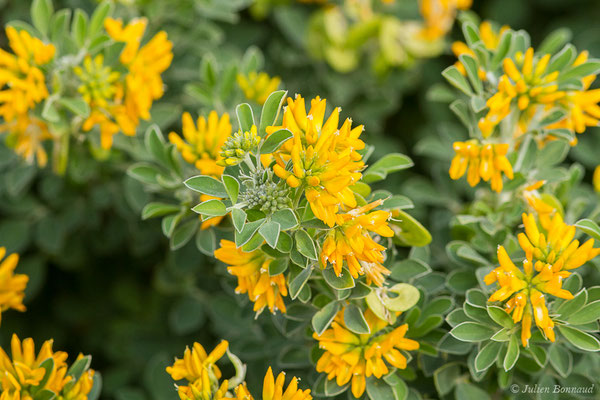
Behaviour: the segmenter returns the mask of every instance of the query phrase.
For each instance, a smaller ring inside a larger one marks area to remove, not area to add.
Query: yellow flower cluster
[[[501,37],[504,32],[510,28],[506,25],[501,27],[498,32],[496,32],[489,21],[482,21],[479,27],[479,34],[485,48],[491,51],[497,49]],[[476,55],[474,51],[470,49],[466,43],[460,41],[452,42],[451,50],[457,58],[461,55],[465,54],[476,58]],[[461,74],[466,76],[466,70],[461,61],[457,61],[454,66],[459,70]],[[486,81],[486,74],[483,68],[480,67],[478,71],[479,78]]]
[[[12,359],[8,356],[4,350],[0,347],[0,383],[2,390],[2,400],[34,400],[30,393],[32,387],[37,390],[46,389],[56,394],[58,399],[71,400],[87,400],[87,396],[93,386],[94,371],[90,369],[84,372],[77,382],[73,382],[73,377],[67,374],[68,367],[66,363],[67,353],[63,352],[52,352],[52,340],[45,341],[36,357],[33,339],[29,338],[25,339],[21,342],[17,336],[13,334],[11,342]],[[49,375],[43,363],[48,359],[54,360]],[[78,359],[84,357],[80,355]]]
[[[245,97],[249,100],[255,101],[259,104],[263,105],[272,92],[276,91],[282,80],[278,77],[270,77],[267,73],[263,72],[257,73],[256,71],[252,71],[246,75],[240,74],[237,75],[237,83],[244,93]]]
[[[165,368],[174,380],[187,380],[189,384],[185,386],[177,386],[178,393],[181,400],[222,400],[226,399],[247,400],[254,400],[244,381],[234,388],[234,394],[230,393],[228,380],[219,381],[222,375],[220,370],[215,363],[222,358],[228,347],[228,341],[223,341],[208,355],[200,343],[194,343],[193,349],[186,348],[183,359],[176,359],[173,365]],[[310,389],[304,390],[298,389],[298,380],[294,376],[284,392],[285,373],[280,373],[276,381],[271,368],[269,368],[264,379],[262,400],[311,400]]]
[[[523,346],[527,348],[531,333],[531,327],[533,319],[548,340],[555,341],[554,323],[549,315],[545,300],[544,293],[565,299],[570,299],[574,296],[562,287],[562,281],[571,274],[569,270],[576,268],[600,254],[600,249],[593,249],[593,239],[580,246],[577,240],[573,241],[575,228],[564,223],[559,213],[554,215],[546,234],[540,232],[534,216],[530,214],[523,214],[523,221],[525,228],[525,234],[519,234],[519,242],[526,254],[522,270],[515,266],[503,246],[499,246],[497,254],[500,266],[496,268],[484,278],[487,285],[497,282],[499,287],[489,298],[490,302],[498,301],[505,302],[505,308],[512,316],[515,323],[522,322],[521,337]]]
[[[186,112],[182,115],[182,125],[183,138],[174,132],[169,133],[169,141],[175,145],[185,161],[193,165],[204,175],[208,175],[220,177],[225,167],[218,165],[218,161],[221,160],[220,154],[221,148],[232,132],[232,127],[229,116],[226,112],[220,118],[215,111],[211,111],[207,119],[201,115],[197,120],[196,126],[190,114]]]
[[[5,258],[6,252],[6,247],[0,247],[0,321],[3,312],[9,309],[14,309],[20,311],[25,311],[25,307],[23,304],[23,300],[25,295],[24,291],[28,282],[29,278],[26,274],[14,274],[14,271],[17,266],[19,259],[18,254],[12,254]]]
[[[383,203],[383,200],[378,200],[367,205],[353,209],[345,213],[336,214],[336,226],[327,233],[320,256],[322,266],[326,267],[328,263],[332,263],[335,273],[339,276],[342,272],[344,260],[351,274],[355,278],[362,274],[366,275],[368,284],[374,283],[378,286],[382,286],[385,278],[390,272],[381,264],[384,260],[384,252],[386,248],[372,239],[371,232],[384,237],[393,237],[394,233],[387,222],[391,215],[390,212],[381,210],[371,211]]]
[[[52,137],[49,133],[46,124],[31,115],[30,111],[49,95],[45,82],[46,78],[42,66],[47,64],[54,58],[55,48],[52,44],[45,44],[40,40],[32,36],[25,30],[18,31],[10,26],[5,29],[9,45],[14,55],[0,48],[0,116],[4,121],[0,131],[7,131],[11,136],[12,145],[17,153],[32,163],[35,156],[40,166],[45,166],[47,162],[47,155],[42,145],[43,141]]]
[[[313,334],[314,338],[319,341],[319,346],[326,351],[318,361],[316,367],[317,371],[326,373],[329,380],[336,379],[336,383],[341,387],[351,381],[351,391],[355,398],[360,398],[364,393],[366,386],[366,378],[372,376],[379,378],[388,373],[389,369],[385,361],[395,368],[406,369],[407,360],[400,350],[415,350],[419,348],[419,343],[413,340],[405,338],[408,327],[407,323],[390,331],[383,331],[389,325],[384,321],[378,318],[368,309],[364,315],[371,332],[367,334],[356,334],[345,327],[342,309],[337,315],[330,328],[321,335]]]
[[[276,310],[280,310],[285,313],[286,309],[283,297],[287,296],[287,288],[284,274],[280,274],[273,276],[269,276],[269,266],[273,259],[268,256],[262,250],[258,249],[251,252],[244,252],[241,248],[237,248],[234,242],[227,240],[221,240],[220,244],[220,248],[215,251],[214,257],[228,265],[228,272],[238,278],[238,285],[236,289],[236,293],[248,293],[248,297],[254,304],[254,310],[258,313],[262,312],[266,306],[274,314]]]
[[[600,192],[600,165],[595,168],[593,176],[593,183],[594,189],[598,192]]]
[[[513,179],[513,170],[511,165],[506,156],[509,146],[508,144],[481,144],[476,140],[470,140],[465,142],[455,142],[453,145],[456,154],[451,163],[449,171],[451,179],[456,180],[460,178],[467,172],[467,180],[470,186],[474,187],[479,183],[482,178],[486,182],[491,180],[491,189],[499,193],[503,189],[503,184],[502,173],[509,179]]]
[[[305,195],[315,216],[332,228],[335,223],[335,216],[342,206],[353,208],[358,204],[350,187],[363,177],[360,171],[365,167],[359,152],[366,145],[359,138],[363,130],[363,125],[351,128],[352,123],[351,119],[346,119],[342,126],[338,128],[340,108],[335,108],[324,124],[326,100],[316,97],[311,102],[311,108],[307,114],[304,99],[298,94],[295,99],[288,98],[281,126],[272,126],[267,128],[268,135],[281,129],[289,129],[293,134],[293,138],[287,141],[274,155],[277,163],[274,167],[275,174],[286,181],[290,187],[295,188],[302,185],[305,189]],[[291,161],[291,170],[288,169],[287,161]]]
[[[424,26],[421,33],[423,37],[429,40],[434,40],[440,38],[450,31],[454,22],[458,10],[466,10],[470,8],[472,4],[472,0],[420,0],[420,11],[424,21]]]
[[[172,59],[172,45],[164,31],[159,32],[145,46],[139,47],[147,24],[147,19],[136,19],[124,26],[121,20],[108,18],[103,22],[108,35],[115,41],[124,42],[125,46],[120,56],[120,63],[128,70],[124,77],[103,64],[102,56],[97,56],[93,61],[88,57],[84,62],[84,69],[79,68],[76,72],[81,81],[80,91],[91,108],[90,116],[84,121],[83,130],[88,131],[98,124],[100,129],[102,147],[107,149],[112,146],[113,136],[120,131],[129,136],[134,135],[140,119],[148,120],[151,116],[149,112],[153,101],[163,96],[164,85],[160,75],[170,66]]]

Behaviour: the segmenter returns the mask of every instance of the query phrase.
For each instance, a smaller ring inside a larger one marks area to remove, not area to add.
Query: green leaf
[[[226,189],[223,183],[212,177],[208,176],[201,175],[188,178],[184,183],[189,189],[205,194],[215,197],[222,198],[227,198],[228,194]]]
[[[320,310],[316,312],[311,321],[312,326],[314,331],[317,335],[321,335],[329,326],[335,317],[340,307],[339,303],[334,301],[326,305]]]
[[[537,54],[553,54],[557,51],[563,46],[571,39],[572,35],[571,31],[566,28],[559,28],[550,33],[542,42],[537,49]]]
[[[231,213],[234,226],[237,232],[241,232],[243,230],[246,220],[247,217],[246,212],[241,209],[234,207],[231,209]]]
[[[34,400],[55,400],[57,395],[53,392],[47,389],[43,389],[36,393]]]
[[[279,149],[282,144],[293,137],[293,133],[287,129],[281,129],[269,135],[266,139],[261,146],[260,151],[261,154],[270,154],[274,152]]]
[[[514,326],[513,318],[503,309],[499,307],[495,306],[487,306],[487,311],[489,316],[498,324],[503,327],[510,329]]]
[[[76,98],[68,98],[64,97],[59,99],[59,103],[72,112],[81,117],[86,118],[88,117],[90,112],[90,108],[88,104],[82,99]]]
[[[487,392],[472,384],[462,382],[457,384],[455,394],[456,400],[471,400],[475,399],[480,400],[490,400],[491,398]]]
[[[270,276],[274,276],[279,275],[283,273],[287,270],[289,263],[289,258],[285,257],[286,258],[278,258],[270,262],[268,271]]]
[[[366,389],[367,394],[370,400],[398,400],[393,390],[384,380],[378,379],[374,377],[367,378]]]
[[[207,255],[212,257],[216,248],[216,237],[215,233],[213,229],[207,229],[203,230],[198,230],[196,235],[195,242],[196,246],[200,252]]]
[[[264,223],[259,229],[259,233],[265,240],[270,247],[275,248],[279,237],[280,231],[280,224],[274,221],[270,220]]]
[[[558,344],[555,343],[550,346],[548,357],[549,356],[550,363],[557,372],[564,378],[568,377],[571,373],[573,365],[573,362],[571,352]]]
[[[481,94],[483,90],[483,84],[479,76],[479,67],[477,61],[471,56],[467,54],[463,54],[458,57],[467,72],[467,76],[476,93]]]
[[[333,288],[338,290],[342,290],[351,288],[355,287],[355,282],[347,268],[343,268],[340,275],[341,276],[337,276],[333,268],[334,267],[330,267],[322,270],[322,274],[326,282]]]
[[[189,242],[194,235],[198,229],[199,222],[197,218],[192,218],[192,219],[184,223],[177,226],[170,238],[170,249],[174,251],[182,247]]]
[[[388,154],[376,162],[363,173],[362,181],[366,183],[370,183],[382,180],[386,178],[388,174],[412,167],[414,163],[409,157],[399,153],[391,153],[393,154]]]
[[[266,128],[275,124],[278,118],[279,112],[284,101],[287,93],[287,91],[283,90],[279,90],[271,93],[265,102],[263,106],[261,114],[260,127],[260,136],[262,137],[266,136]],[[264,152],[261,154],[269,154]]]
[[[558,82],[563,82],[567,81],[571,79],[575,79],[579,80],[585,77],[592,75],[597,75],[600,71],[600,61],[588,61],[584,63],[576,66],[573,66],[569,69],[561,73],[558,78]]]
[[[79,47],[83,48],[85,44],[87,32],[88,19],[87,15],[84,11],[80,9],[76,9],[75,12],[72,23],[71,33],[73,38]]]
[[[344,309],[344,323],[347,328],[351,331],[357,334],[367,334],[371,333],[370,328],[365,318],[361,309],[357,305],[353,304],[348,304]]]
[[[91,363],[92,357],[88,355],[83,357],[78,360],[76,360],[68,370],[66,375],[72,376],[74,382],[78,381],[79,379],[85,371],[89,370]]]
[[[573,45],[567,44],[563,49],[552,57],[549,63],[547,70],[547,75],[555,71],[562,71],[566,66],[571,65],[575,58],[577,54],[577,52]]]
[[[53,15],[51,23],[51,32],[50,34],[51,42],[55,43],[62,42],[65,38],[68,32],[69,25],[71,13],[71,9],[63,9],[58,11]]]
[[[39,388],[43,388],[46,384],[50,378],[54,369],[54,362],[53,358],[49,358],[45,360],[39,365],[39,368],[44,368],[45,370],[44,376],[37,386]]]
[[[548,143],[543,147],[539,153],[536,161],[536,165],[540,168],[547,168],[558,164],[563,161],[566,157],[570,148],[569,144],[565,141],[561,140],[555,140]]]
[[[207,54],[202,58],[200,66],[200,75],[202,79],[204,84],[208,85],[210,87],[214,87],[217,82],[217,75],[216,70],[218,66],[217,62],[212,54]]]
[[[455,66],[450,66],[443,71],[442,74],[450,84],[469,96],[473,96],[474,94],[470,86],[465,78]]]
[[[565,301],[556,309],[556,313],[561,316],[569,316],[578,311],[586,304],[587,300],[587,290],[582,290],[575,295],[572,299]]]
[[[240,129],[243,132],[249,132],[254,124],[255,125],[252,109],[248,103],[244,103],[237,106],[236,111],[237,116]]]
[[[299,252],[306,257],[313,260],[317,260],[317,250],[314,242],[310,236],[306,231],[302,230],[298,230],[295,235],[296,247]]]
[[[593,221],[589,219],[581,219],[574,224],[575,226],[576,227],[580,229],[587,234],[597,240],[600,240],[600,227]]]
[[[166,215],[179,212],[181,210],[180,206],[171,204],[157,202],[153,202],[147,204],[142,211],[142,220],[146,220],[152,218]]]
[[[488,369],[492,365],[493,365],[497,358],[503,343],[498,342],[490,341],[480,350],[475,359],[475,367],[478,372],[484,371]]]
[[[260,220],[249,222],[245,224],[241,232],[235,234],[235,242],[237,247],[240,247],[249,242],[252,237],[260,227],[265,221],[265,219],[260,219]]]
[[[44,102],[41,116],[48,121],[56,123],[60,122],[60,115],[56,107],[55,102],[56,99],[52,96],[49,96]]]
[[[434,372],[433,377],[435,387],[439,395],[443,396],[451,392],[455,386],[460,377],[461,371],[458,363],[454,362],[455,363],[449,363],[439,368]]]
[[[506,58],[511,46],[513,35],[511,31],[507,29],[502,35],[500,39],[499,43],[493,56],[491,61],[490,70],[496,70],[501,64],[503,59]]]
[[[301,291],[307,282],[311,275],[312,271],[312,267],[309,266],[301,271],[300,273],[289,282],[289,290],[291,299],[294,300],[298,295]]]
[[[213,217],[223,216],[227,214],[226,206],[219,200],[212,199],[203,202],[199,204],[192,208],[192,212],[193,211],[204,216]]]
[[[294,212],[290,209],[283,209],[279,210],[272,214],[271,219],[279,223],[282,231],[288,230],[294,228],[298,225],[298,220]]]
[[[97,400],[99,397],[101,393],[102,385],[103,381],[102,380],[102,376],[97,370],[94,374],[93,379],[93,384],[91,389],[87,396],[88,400]]]
[[[162,172],[152,164],[144,163],[136,163],[130,167],[127,171],[127,175],[143,183],[150,184],[158,184],[157,176]]]
[[[390,276],[393,280],[400,281],[408,281],[425,275],[431,272],[431,268],[425,263],[419,260],[415,259],[408,259],[394,263],[390,269],[391,273]]]
[[[582,350],[593,352],[600,351],[600,341],[594,336],[585,332],[579,330],[575,328],[563,325],[559,325],[558,328],[561,334],[574,346]]]
[[[587,304],[582,308],[578,311],[572,314],[567,317],[567,322],[572,325],[581,325],[589,323],[596,321],[600,318],[600,300],[598,300]]]
[[[231,200],[232,204],[236,204],[238,197],[240,188],[240,184],[238,180],[234,177],[229,175],[222,175],[221,178],[228,196]]]
[[[106,17],[112,12],[112,5],[110,1],[105,0],[97,6],[92,15],[90,22],[89,28],[89,32],[90,37],[94,37],[102,31]]]
[[[186,335],[192,333],[200,328],[206,319],[206,316],[204,310],[204,304],[199,300],[190,296],[181,298],[170,310],[168,316],[169,328],[178,335]]]
[[[519,357],[520,351],[519,344],[519,340],[517,335],[513,334],[510,338],[507,351],[505,357],[503,361],[503,367],[505,371],[509,371],[513,368]]]
[[[460,324],[453,328],[450,332],[451,335],[460,340],[467,342],[479,342],[488,339],[490,339],[495,332],[491,327],[475,322],[465,322]]]
[[[465,21],[462,25],[462,31],[466,41],[469,47],[473,47],[477,43],[481,41],[481,40],[477,26],[473,22],[469,21]]]
[[[399,230],[394,229],[396,234],[394,238],[399,245],[406,246],[412,246],[421,247],[430,243],[432,239],[431,235],[426,228],[410,215],[402,210],[397,210],[394,219],[391,220],[391,224],[399,228]]]
[[[323,376],[324,382],[324,392],[327,397],[333,397],[337,395],[342,393],[347,390],[350,384],[351,383],[348,383],[342,386],[337,385],[336,380],[334,379],[328,379],[327,380],[325,376]]]
[[[53,8],[52,0],[33,0],[30,11],[33,24],[44,36],[47,36],[49,31],[50,23],[51,18],[54,11]]]
[[[416,305],[420,297],[420,291],[415,287],[405,283],[399,283],[388,289],[388,297],[383,299],[383,304],[390,310],[396,312],[404,312]],[[393,298],[392,295],[396,295]]]

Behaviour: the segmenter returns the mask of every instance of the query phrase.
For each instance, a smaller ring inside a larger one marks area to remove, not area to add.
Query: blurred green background
[[[211,349],[221,338],[231,340],[233,352],[250,365],[249,388],[258,388],[268,365],[308,378],[309,384],[314,377],[308,356],[312,344],[311,337],[278,316],[262,315],[257,322],[245,297],[234,295],[235,280],[191,243],[172,253],[157,221],[140,221],[140,210],[150,199],[139,183],[123,174],[130,162],[126,153],[117,153],[109,164],[97,161],[81,148],[73,153],[65,178],[22,164],[10,150],[0,146],[0,244],[22,255],[17,272],[30,274],[25,313],[10,311],[3,315],[0,341],[5,348],[13,331],[21,337],[33,337],[38,346],[47,338],[55,338],[55,349],[67,350],[72,361],[79,351],[93,355],[92,367],[102,372],[104,383],[102,398],[122,400],[176,399],[171,380],[164,370],[175,355],[182,356],[185,346],[197,341]],[[263,19],[255,19],[247,7],[251,1],[170,0],[134,0],[118,3],[116,15],[127,19],[140,15],[148,16],[150,33],[165,29],[174,45],[174,63],[165,74],[166,94],[153,108],[153,117],[165,133],[179,129],[181,111],[204,112],[207,108],[185,89],[186,84],[199,80],[198,67],[203,57],[210,53],[222,64],[240,59],[250,45],[258,47],[264,56],[264,70],[283,79],[283,88],[308,98],[319,95],[366,127],[365,141],[376,146],[375,157],[398,150],[414,158],[416,166],[387,180],[384,185],[412,198],[417,207],[413,212],[433,234],[432,264],[443,270],[447,262],[443,247],[450,239],[449,220],[474,193],[464,182],[450,182],[447,171],[452,154],[450,144],[455,139],[465,139],[466,133],[439,96],[429,90],[442,84],[441,71],[455,59],[448,51],[439,57],[418,62],[410,69],[394,69],[384,76],[375,76],[367,62],[351,73],[341,74],[307,55],[304,33],[309,15],[317,8],[293,3],[275,8]],[[592,56],[600,56],[600,2],[592,0],[476,0],[472,10],[481,17],[529,31],[535,45],[556,28],[567,27],[573,32],[572,41],[579,50],[588,49]],[[588,129],[571,156],[591,171],[598,161],[597,150],[600,146],[598,129]],[[29,19],[29,1],[21,0],[0,0],[0,22]],[[97,3],[93,1],[55,1],[55,8],[82,8],[90,13]],[[416,0],[396,0],[401,3],[416,17]],[[450,38],[461,39],[456,26]],[[432,388],[423,387],[424,392],[436,396]],[[0,42],[5,49],[6,37],[0,34]],[[281,332],[294,333],[286,338]]]

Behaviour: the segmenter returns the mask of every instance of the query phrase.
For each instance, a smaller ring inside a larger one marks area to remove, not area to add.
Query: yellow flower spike
[[[593,176],[593,186],[596,192],[600,192],[600,165],[595,168]]]
[[[218,380],[222,374],[215,364],[224,354],[228,346],[227,341],[222,341],[208,356],[202,345],[195,342],[192,349],[186,348],[183,359],[175,358],[174,364],[166,368],[167,374],[168,372],[175,381],[185,379],[191,382],[201,379],[206,380],[210,371]],[[205,381],[203,387],[206,387]]]
[[[215,258],[223,262],[228,265],[227,271],[238,278],[238,285],[236,289],[236,293],[247,293],[249,298],[254,304],[254,311],[261,313],[267,306],[272,314],[279,310],[285,314],[286,308],[283,298],[288,294],[286,281],[283,274],[272,276],[269,275],[268,268],[273,259],[266,255],[262,250],[258,249],[251,252],[245,252],[235,246],[235,243],[227,240],[221,240],[220,244],[220,248],[215,251]]]
[[[459,179],[467,172],[467,180],[470,186],[476,186],[482,178],[486,182],[491,181],[492,191],[501,192],[503,185],[503,174],[509,179],[513,179],[514,176],[511,164],[506,157],[508,150],[508,144],[491,144],[481,145],[475,140],[470,140],[466,142],[454,142],[453,147],[456,154],[451,163],[449,173],[451,179],[455,180]]]
[[[263,105],[271,93],[276,90],[281,82],[280,77],[270,77],[267,73],[263,72],[258,73],[255,71],[251,71],[248,75],[238,74],[237,79],[238,84],[244,93],[245,97],[249,100],[255,101],[259,104]]]
[[[359,137],[363,129],[362,125],[351,129],[351,120],[347,119],[338,129],[340,108],[335,109],[325,121],[326,100],[317,97],[311,100],[311,107],[307,114],[305,100],[298,94],[295,99],[288,98],[283,114],[282,125],[267,127],[267,135],[282,129],[288,129],[294,134],[293,138],[285,142],[274,155],[279,165],[274,172],[291,187],[298,187],[305,183],[310,187],[306,189],[305,195],[315,216],[331,227],[335,224],[335,216],[342,207],[356,207],[356,200],[350,187],[356,183],[362,176],[360,172],[364,167],[359,151],[366,146]],[[286,169],[286,162],[290,164]]]
[[[14,272],[18,264],[19,259],[19,255],[14,253],[5,258],[6,254],[6,248],[0,246],[0,319],[1,317],[1,313],[9,309],[14,309],[22,312],[26,310],[23,301],[25,296],[24,292],[29,279],[28,275],[22,274],[15,274]]]
[[[448,33],[452,27],[458,10],[468,10],[471,6],[473,0],[423,0],[419,2],[420,12],[424,20],[423,28],[421,30],[420,34],[424,39],[432,41],[440,38]]]
[[[313,337],[319,341],[319,346],[325,351],[318,361],[316,367],[317,371],[327,374],[327,379],[331,380],[336,379],[337,384],[341,386],[351,381],[351,392],[355,398],[360,398],[365,390],[367,377],[372,376],[379,378],[390,370],[385,361],[398,368],[404,368],[406,364],[406,359],[399,350],[415,350],[419,348],[418,342],[404,337],[408,328],[406,324],[389,331],[387,322],[380,320],[369,309],[365,313],[365,318],[370,328],[370,333],[358,335],[345,328],[342,309],[336,316],[330,328],[320,335],[314,333]]]

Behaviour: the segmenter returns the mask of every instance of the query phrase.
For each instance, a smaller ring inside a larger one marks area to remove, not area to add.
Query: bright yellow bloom
[[[593,176],[593,185],[596,192],[600,192],[600,165],[596,167]]]
[[[520,233],[518,236],[519,243],[522,249],[526,252],[527,258],[534,258],[548,264],[552,264],[554,271],[563,270],[571,270],[579,267],[600,254],[600,249],[593,248],[594,243],[594,239],[590,239],[580,246],[578,240],[573,240],[576,232],[575,226],[565,224],[560,213],[555,213],[551,220],[550,224],[544,229],[548,232],[545,234],[539,231],[535,218],[532,214],[523,214],[523,221],[525,228],[525,233]]]
[[[583,90],[567,91],[565,96],[558,102],[562,107],[568,111],[568,115],[562,120],[547,127],[549,129],[565,128],[578,133],[583,133],[588,126],[597,126],[600,121],[600,107],[598,104],[600,101],[600,89],[589,90],[589,88],[596,78],[596,75],[590,75],[582,78]],[[586,62],[588,58],[588,51],[581,52],[573,63],[573,66],[577,66]]]
[[[117,83],[116,73],[102,65],[102,58],[95,57],[94,62],[84,61],[85,72],[80,69],[78,74],[82,78],[83,84],[80,90],[92,108],[90,115],[81,128],[85,131],[89,131],[96,125],[100,125],[101,145],[105,150],[112,146],[113,136],[120,131],[129,136],[134,136],[140,119],[148,120],[150,116],[150,109],[154,100],[163,96],[164,85],[160,75],[170,66],[172,59],[172,45],[164,31],[159,32],[146,44],[140,48],[141,41],[147,24],[147,19],[136,19],[124,26],[121,20],[107,18],[103,23],[108,34],[114,41],[125,42],[125,46],[120,56],[120,62],[127,68],[127,72]],[[98,88],[95,94],[91,87]]]
[[[40,383],[46,374],[46,370],[41,365],[47,358],[52,358],[54,362],[54,366],[47,381],[42,387],[57,393],[60,392],[66,383],[73,379],[69,376],[66,376],[67,368],[66,362],[67,357],[67,353],[63,352],[52,352],[52,340],[45,341],[36,357],[33,339],[30,338],[24,339],[22,343],[17,336],[13,334],[11,342],[12,359],[8,356],[4,350],[0,348],[0,383],[3,391],[13,395],[16,392],[20,392],[21,400],[33,400],[28,390],[33,387],[39,387]]]
[[[183,138],[174,132],[169,133],[169,141],[175,145],[185,161],[193,165],[204,175],[211,175],[219,178],[225,168],[216,163],[221,159],[220,155],[221,147],[232,132],[232,126],[230,122],[229,115],[225,112],[220,118],[215,111],[211,111],[207,119],[201,115],[197,120],[197,125],[196,127],[190,114],[186,112],[182,114],[182,124]]]
[[[287,288],[284,274],[280,274],[273,276],[269,276],[269,265],[274,260],[260,249],[249,252],[245,252],[235,246],[235,243],[228,240],[221,240],[220,244],[220,248],[216,250],[214,254],[217,259],[228,265],[228,272],[238,278],[238,285],[236,289],[236,293],[248,293],[248,297],[254,304],[254,311],[260,314],[266,306],[273,314],[278,309],[285,313],[286,309],[283,297],[287,296]]]
[[[359,138],[363,130],[363,125],[351,128],[352,120],[347,118],[340,129],[338,128],[340,108],[335,108],[324,124],[326,101],[317,97],[311,101],[310,112],[306,112],[304,99],[298,95],[294,100],[287,98],[288,104],[284,112],[282,125],[267,127],[268,135],[280,129],[288,129],[294,134],[293,138],[285,142],[275,155],[277,163],[274,167],[275,174],[286,181],[289,186],[294,188],[304,185],[306,198],[315,216],[331,227],[335,224],[335,216],[342,205],[351,208],[356,207],[356,200],[350,187],[363,177],[360,172],[364,167],[361,155],[357,152],[366,146]],[[287,170],[286,161],[291,161],[291,171]]]
[[[332,264],[336,274],[340,277],[344,261],[353,277],[357,279],[359,275],[366,275],[368,285],[372,282],[381,287],[387,274],[391,273],[383,265],[385,247],[373,240],[371,233],[386,237],[393,237],[394,233],[387,221],[392,216],[390,212],[381,210],[371,211],[382,204],[384,200],[378,200],[367,205],[353,209],[345,213],[336,214],[336,226],[327,233],[320,256],[322,267],[326,267],[328,263]]]
[[[451,179],[456,180],[460,178],[467,172],[467,180],[470,186],[475,187],[482,179],[487,182],[491,180],[491,189],[497,192],[501,192],[503,186],[502,173],[509,179],[513,179],[513,172],[512,167],[506,156],[509,146],[508,144],[481,144],[474,140],[470,140],[466,142],[454,142],[453,147],[456,153],[452,161],[449,172]]]
[[[14,253],[5,258],[6,252],[6,247],[0,247],[0,319],[1,317],[1,313],[9,309],[14,309],[20,311],[25,311],[26,309],[23,304],[23,300],[25,296],[24,292],[29,278],[26,274],[14,274],[14,271],[17,266],[19,259],[19,255]]]
[[[252,100],[260,104],[264,104],[270,94],[277,89],[282,80],[278,77],[270,77],[267,73],[263,72],[258,73],[255,71],[251,71],[247,76],[242,74],[237,74],[237,81],[245,96],[248,100]]]
[[[600,253],[600,249],[592,249],[593,241],[578,247],[578,241],[571,242],[572,238],[572,228],[563,223],[560,214],[556,213],[547,234],[548,240],[544,234],[540,232],[532,215],[523,214],[523,221],[525,226],[526,234],[519,234],[519,242],[526,253],[526,257],[523,261],[523,270],[516,267],[508,255],[503,246],[499,246],[497,254],[500,266],[496,268],[486,276],[484,280],[487,285],[497,282],[499,287],[489,298],[489,302],[498,301],[505,302],[505,310],[511,314],[515,323],[522,321],[521,338],[523,346],[527,348],[531,333],[532,318],[549,341],[555,341],[554,323],[550,317],[545,302],[544,293],[565,299],[570,299],[574,296],[568,291],[562,288],[562,281],[571,274],[568,270],[578,267]]]
[[[17,31],[14,27],[8,26],[6,30],[10,48],[15,52],[12,54],[0,49],[0,88],[4,88],[0,93],[0,116],[7,122],[12,121],[19,116],[25,114],[48,96],[44,73],[39,67],[51,61],[54,56],[55,48],[52,44],[45,44],[40,40],[32,36],[25,30]]]
[[[424,21],[424,26],[422,30],[423,37],[429,40],[434,40],[440,38],[450,31],[454,22],[458,10],[466,10],[470,8],[472,4],[472,0],[420,0],[420,11]]]
[[[212,375],[217,379],[221,378],[221,370],[216,366],[216,362],[223,357],[227,350],[228,346],[228,342],[224,340],[209,354],[207,354],[203,346],[195,341],[192,349],[186,347],[183,359],[175,358],[174,364],[166,368],[167,373],[176,381],[184,379],[190,382],[193,382],[199,379],[204,379]]]
[[[63,390],[58,397],[58,399],[63,400],[88,400],[88,395],[93,387],[95,371],[90,369],[83,373],[79,379],[72,387],[67,390]],[[79,354],[77,360],[78,360],[84,357],[83,354]]]
[[[36,161],[39,167],[43,167],[47,164],[48,156],[42,142],[53,138],[46,124],[40,119],[31,115],[31,113],[24,114],[20,114],[13,120],[0,125],[0,133],[4,131],[8,131],[7,143],[14,151],[26,161],[31,164]]]
[[[488,137],[499,123],[510,114],[514,105],[519,111],[519,130],[514,133],[516,136],[527,131],[527,127],[531,118],[536,112],[539,106],[548,107],[555,104],[565,96],[565,92],[558,90],[557,79],[559,75],[558,71],[548,73],[547,69],[551,56],[547,54],[539,58],[534,58],[534,48],[528,48],[524,55],[520,52],[515,55],[515,62],[510,58],[503,59],[503,67],[505,74],[500,77],[498,85],[498,92],[488,99],[486,103],[489,110],[486,116],[480,119],[478,125],[484,137]]]
[[[208,387],[202,379],[198,379],[187,386],[177,386],[178,394],[181,400],[216,400],[231,399],[228,395],[228,380],[224,380],[213,393],[209,390],[204,390],[204,388]]]
[[[303,390],[298,388],[298,378],[294,377],[292,379],[284,391],[285,381],[285,373],[281,371],[276,380],[270,366],[264,378],[262,400],[312,400],[311,390],[309,389]],[[231,399],[242,400],[255,400],[248,390],[245,382],[235,387],[235,398]]]
[[[485,48],[492,51],[496,49],[500,41],[502,34],[510,29],[507,25],[502,26],[498,32],[494,31],[492,24],[488,21],[482,21],[479,27],[479,33]],[[451,50],[457,58],[461,55],[465,54],[476,58],[476,55],[474,51],[470,49],[466,43],[457,40],[456,42],[452,43]],[[461,74],[466,76],[466,71],[464,66],[461,61],[456,61],[455,66],[461,73]],[[486,73],[480,66],[478,73],[480,79],[485,80],[486,78]]]
[[[548,202],[534,190],[530,191],[525,190],[523,193],[526,201],[531,209],[535,212],[538,217],[540,224],[544,229],[548,230],[552,221],[552,218],[558,211],[556,207]]]
[[[330,328],[321,335],[313,334],[314,338],[319,341],[319,346],[326,351],[318,361],[316,367],[317,371],[327,373],[327,377],[330,381],[335,378],[338,385],[343,386],[351,380],[351,391],[355,398],[361,397],[365,390],[367,377],[374,376],[379,379],[390,371],[384,360],[396,368],[405,369],[407,364],[406,357],[398,350],[415,350],[419,348],[419,343],[413,340],[405,338],[408,327],[407,323],[390,331],[383,331],[389,325],[384,321],[378,318],[368,309],[365,313],[365,318],[370,328],[370,334],[356,334],[345,328],[342,309],[337,315]]]

